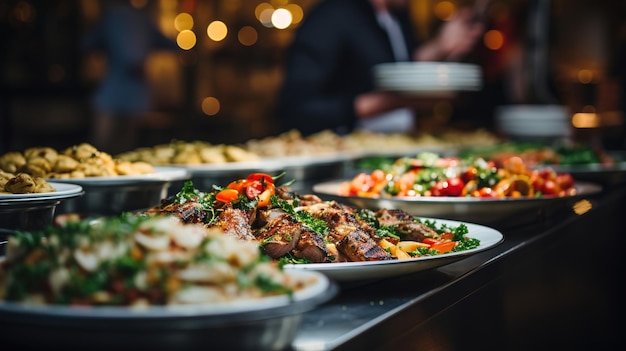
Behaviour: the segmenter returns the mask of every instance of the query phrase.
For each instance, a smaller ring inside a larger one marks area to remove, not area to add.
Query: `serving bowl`
[[[84,194],[83,187],[73,184],[69,184],[49,182],[58,191],[47,193],[21,194],[0,194],[0,229],[7,230],[36,230],[43,229],[48,225],[52,224],[55,213],[60,204],[76,199]]]
[[[128,176],[119,176],[57,179],[53,181],[79,184],[84,190],[85,194],[80,198],[65,201],[57,207],[57,214],[76,213],[89,216],[102,216],[117,215],[124,212],[130,212],[142,210],[158,205],[163,198],[167,197],[168,191],[174,182],[189,179],[191,175],[186,170],[168,167],[155,167],[156,173]]]

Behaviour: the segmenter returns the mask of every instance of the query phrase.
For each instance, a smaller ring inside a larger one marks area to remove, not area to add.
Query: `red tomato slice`
[[[249,182],[245,188],[245,193],[247,198],[249,199],[253,199],[255,198],[264,191],[264,186],[260,180],[257,180]]]

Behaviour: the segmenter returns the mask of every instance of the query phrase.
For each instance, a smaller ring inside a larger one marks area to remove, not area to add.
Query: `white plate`
[[[458,260],[496,246],[504,240],[502,233],[495,229],[481,225],[449,220],[428,218],[435,221],[437,226],[446,225],[455,227],[462,223],[466,224],[468,228],[468,237],[480,239],[480,245],[476,248],[464,251],[450,253],[434,256],[424,257],[402,260],[355,262],[299,264],[288,264],[284,266],[286,270],[301,271],[317,271],[325,274],[335,281],[346,282],[363,281],[386,278],[417,272],[441,266]]]
[[[313,284],[293,294],[292,298],[286,295],[261,298],[250,301],[238,301],[234,303],[179,306],[152,306],[143,308],[117,307],[73,307],[57,305],[34,305],[0,301],[0,334],[3,338],[3,345],[40,348],[42,339],[49,349],[73,348],[77,345],[91,344],[97,350],[124,349],[195,350],[205,349],[208,344],[214,349],[233,350],[286,349],[295,337],[302,314],[331,299],[338,293],[338,286],[321,273],[313,272],[286,272],[301,277],[317,279]]]
[[[374,68],[374,72],[440,72],[438,73],[446,72],[450,74],[456,73],[457,74],[481,72],[481,66],[467,63],[451,62],[416,61],[411,62],[393,62],[377,64]]]
[[[170,167],[154,167],[156,172],[148,174],[132,175],[107,176],[78,178],[52,178],[47,180],[50,182],[59,182],[77,184],[83,186],[99,186],[126,185],[144,182],[164,182],[188,179],[191,175],[185,170],[180,168]]]
[[[230,302],[218,303],[163,306],[134,307],[120,306],[84,306],[80,307],[63,305],[38,305],[25,303],[9,302],[0,300],[0,317],[6,313],[26,315],[36,318],[61,318],[81,322],[77,325],[88,326],[84,324],[93,321],[120,320],[132,326],[133,321],[148,319],[158,319],[164,322],[168,320],[172,321],[181,318],[205,318],[203,324],[218,324],[225,321],[221,318],[238,318],[247,319],[246,314],[256,313],[277,308],[285,308],[292,304],[318,298],[324,295],[331,287],[331,281],[324,275],[317,272],[286,272],[300,278],[312,279],[313,283],[305,288],[294,293],[292,299],[287,295],[272,296],[254,299],[242,299]]]
[[[52,200],[63,199],[78,196],[82,193],[83,190],[81,186],[74,184],[51,182],[47,182],[57,190],[53,192],[39,193],[17,194],[0,194],[0,203],[10,203],[21,202],[36,201],[44,199],[47,200]]]

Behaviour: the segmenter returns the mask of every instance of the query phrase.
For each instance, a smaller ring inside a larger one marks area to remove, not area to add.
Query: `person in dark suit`
[[[346,134],[357,128],[368,129],[368,123],[383,132],[405,131],[412,128],[413,118],[412,111],[425,102],[388,92],[376,91],[372,69],[375,65],[388,62],[417,60],[426,61],[454,60],[470,51],[477,39],[482,35],[483,27],[481,23],[473,21],[473,14],[467,9],[460,10],[454,18],[443,25],[431,41],[417,45],[408,11],[408,0],[322,0],[305,18],[298,29],[293,42],[287,52],[284,81],[278,96],[276,115],[283,130],[298,129],[304,136],[329,129],[339,134]],[[376,124],[376,119],[382,118],[388,119]]]

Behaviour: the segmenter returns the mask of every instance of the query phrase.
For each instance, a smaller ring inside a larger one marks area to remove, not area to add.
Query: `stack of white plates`
[[[571,136],[571,114],[566,106],[546,104],[540,105],[509,105],[497,107],[495,115],[498,128],[504,135],[515,138],[548,138],[561,137],[566,138]]]
[[[478,65],[463,63],[441,62],[395,62],[379,64],[375,66],[373,71],[377,86],[381,90],[395,91],[405,93],[425,94],[443,92],[466,91],[476,91],[482,89],[482,70]]]

